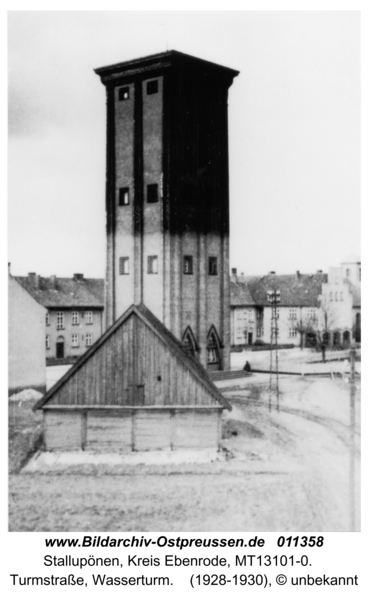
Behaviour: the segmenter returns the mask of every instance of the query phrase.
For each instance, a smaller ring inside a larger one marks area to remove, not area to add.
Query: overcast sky
[[[9,257],[14,275],[35,271],[43,275],[70,276],[77,271],[91,277],[103,277],[105,269],[105,91],[93,68],[173,49],[224,65],[241,71],[230,89],[229,108],[231,250],[230,264],[247,274],[263,274],[271,270],[281,273],[312,272],[338,264],[350,253],[360,254],[360,25],[358,12],[244,12],[9,12]]]

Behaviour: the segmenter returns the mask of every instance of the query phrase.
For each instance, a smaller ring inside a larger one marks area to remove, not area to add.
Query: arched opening
[[[323,344],[327,346],[331,345],[330,344],[330,333],[328,332],[324,332],[322,338]]]
[[[306,347],[315,347],[317,342],[317,337],[315,332],[311,331],[307,331],[306,334]]]
[[[359,313],[356,314],[355,325],[355,341],[359,343],[361,342],[361,314]]]
[[[343,336],[343,344],[346,346],[350,344],[350,332],[348,331],[344,331]]]
[[[187,354],[195,358],[196,353],[198,350],[198,346],[195,339],[194,335],[190,327],[191,326],[188,326],[183,334],[182,343]]]
[[[208,335],[207,348],[207,364],[209,370],[221,370],[221,360],[220,349],[221,345],[220,340],[215,327],[213,325],[210,330]]]
[[[63,336],[59,336],[57,337],[56,346],[56,357],[57,359],[61,359],[64,358],[65,354],[65,341]]]
[[[341,338],[340,333],[339,331],[334,331],[333,336],[333,346],[339,346],[341,342]]]

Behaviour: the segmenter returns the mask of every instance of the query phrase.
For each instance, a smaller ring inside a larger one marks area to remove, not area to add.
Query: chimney
[[[50,278],[50,286],[52,289],[56,289],[56,275],[51,275]]]
[[[11,264],[12,263],[8,262],[8,274],[11,275]]]
[[[231,271],[231,279],[230,277],[231,282],[232,282],[236,283],[237,281],[237,270],[236,268],[232,268]]]
[[[277,273],[275,271],[271,271],[267,274],[271,275],[275,275]]]
[[[38,289],[39,289],[39,282],[40,276],[35,273],[36,272],[32,272],[28,274],[28,278],[33,288]]]
[[[297,270],[296,273],[296,280],[299,281],[300,277],[300,271]]]
[[[317,270],[317,271],[318,274],[322,274],[323,272],[323,270]]]
[[[73,276],[74,280],[77,281],[83,281],[84,279],[84,275],[80,273],[75,273]]]

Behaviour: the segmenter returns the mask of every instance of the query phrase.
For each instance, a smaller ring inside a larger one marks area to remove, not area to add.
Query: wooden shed
[[[221,438],[221,421],[223,408],[231,410],[231,406],[221,395],[200,363],[186,353],[182,345],[154,315],[143,305],[132,305],[51,389],[35,406],[33,410],[42,409],[44,416],[44,449],[50,451],[74,451],[80,449],[92,452],[123,452],[153,450],[204,449],[217,449]]]

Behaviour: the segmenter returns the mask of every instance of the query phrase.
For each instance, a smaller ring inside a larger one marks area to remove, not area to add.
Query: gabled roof
[[[187,354],[182,343],[142,304],[138,306],[132,305],[96,342],[67,372],[36,404],[32,410],[41,409],[54,395],[91,357],[114,333],[133,313],[157,334],[161,340],[170,350],[189,370],[197,379],[225,409],[232,410],[231,406],[225,398],[224,399],[210,378],[207,372],[204,368],[198,361]]]
[[[323,273],[310,274],[303,274],[299,273],[291,275],[280,275],[272,274],[260,277],[258,276],[238,276],[236,284],[231,283],[231,305],[238,306],[244,301],[243,305],[270,306],[267,296],[269,290],[280,290],[280,306],[318,306],[319,303],[318,298],[322,291],[322,283],[327,282],[327,275]],[[240,291],[241,286],[244,290]]]
[[[247,283],[243,282],[244,283],[236,282],[231,282],[230,284],[231,306],[252,306],[256,304],[251,294]]]
[[[100,308],[104,307],[104,279],[69,278],[49,277],[49,278],[37,276],[36,278],[28,277],[14,277],[31,296],[41,304],[47,308],[89,307]]]

